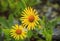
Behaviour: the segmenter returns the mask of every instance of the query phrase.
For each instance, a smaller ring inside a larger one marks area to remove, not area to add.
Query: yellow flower
[[[22,25],[15,24],[17,25],[11,27],[13,28],[10,30],[11,37],[15,38],[17,40],[26,38],[26,33],[27,35],[26,29],[24,29]]]
[[[27,27],[28,30],[32,30],[36,28],[34,27],[40,23],[38,22],[39,20],[38,14],[36,10],[30,7],[26,8],[22,13],[22,16],[20,20],[21,20],[23,25],[26,27]]]

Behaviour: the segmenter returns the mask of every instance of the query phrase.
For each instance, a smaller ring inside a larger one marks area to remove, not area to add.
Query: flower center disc
[[[16,32],[17,34],[21,34],[23,32],[19,29],[17,29]]]
[[[33,22],[35,18],[32,14],[31,16],[28,17],[29,22]]]

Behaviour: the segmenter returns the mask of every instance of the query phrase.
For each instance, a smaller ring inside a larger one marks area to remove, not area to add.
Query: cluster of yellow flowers
[[[25,8],[25,10],[22,13],[21,15],[22,17],[20,19],[22,21],[22,25],[19,25],[17,24],[15,26],[12,26],[12,29],[10,31],[11,32],[11,35],[13,38],[17,39],[17,40],[26,38],[27,35],[27,32],[25,28],[27,28],[27,30],[32,30],[35,29],[35,26],[39,24],[39,22],[38,21],[41,20],[39,18],[38,12],[34,9],[30,7],[27,8]],[[23,25],[23,26],[22,26]]]

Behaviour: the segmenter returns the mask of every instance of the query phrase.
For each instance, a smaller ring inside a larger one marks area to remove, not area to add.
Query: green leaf
[[[28,5],[26,6],[33,6],[38,4],[41,3],[36,0],[31,0],[33,1],[29,0],[28,0],[26,4]],[[39,0],[39,1],[40,1],[41,0]]]
[[[9,27],[7,20],[4,18],[0,17],[0,24],[4,27]]]
[[[27,37],[30,38],[31,38],[31,37],[33,34],[31,30],[27,32]]]
[[[8,29],[2,29],[2,30],[6,36],[9,36],[10,30]]]
[[[15,7],[16,7],[14,14],[16,17],[20,17],[20,16],[22,12],[26,7],[25,1],[21,0],[21,1],[17,3]]]
[[[4,32],[6,40],[10,40],[10,30],[8,29],[2,29],[3,33]]]
[[[14,18],[12,14],[10,14],[8,20],[9,27],[11,27],[13,24]]]
[[[8,29],[2,29],[3,33],[4,32],[6,40],[5,38],[5,40],[9,41],[10,39],[11,41],[10,34],[10,30]]]
[[[14,0],[8,0],[9,6],[11,10],[12,8],[12,11],[15,7],[15,5]]]
[[[47,20],[46,16],[43,16],[41,20],[40,18],[40,21],[39,21],[42,26],[46,26],[46,20]]]
[[[26,8],[27,7],[25,1],[26,0],[21,0],[21,6],[25,6],[22,8]]]
[[[6,11],[7,10],[7,6],[8,6],[7,0],[1,0],[1,7],[2,11]]]

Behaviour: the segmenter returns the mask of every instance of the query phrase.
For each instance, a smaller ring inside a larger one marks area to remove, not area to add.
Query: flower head
[[[22,13],[22,18],[21,16],[22,24],[25,26],[27,26],[27,29],[30,30],[31,28],[31,30],[35,29],[35,26],[40,23],[38,22],[39,20],[38,14],[36,10],[30,7],[26,8]]]
[[[24,29],[22,25],[15,24],[17,25],[13,26],[12,27],[12,28],[10,32],[11,36],[17,40],[26,38],[26,34],[27,34],[26,30]]]

